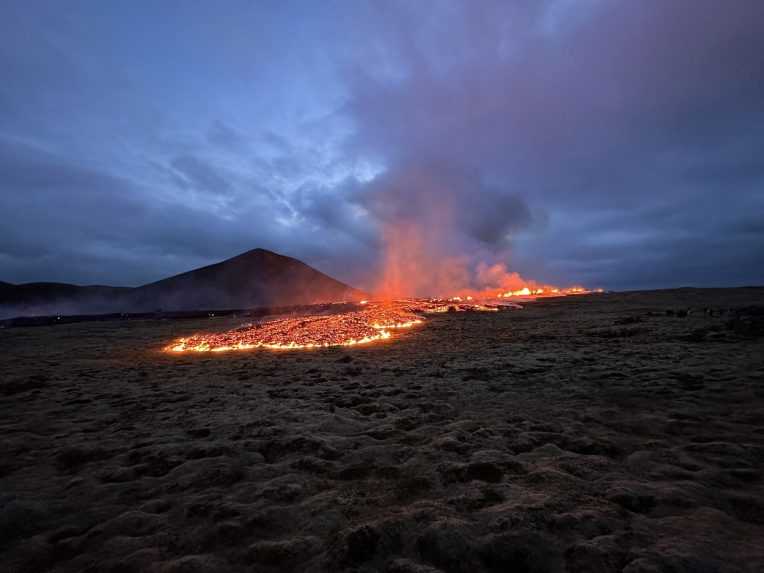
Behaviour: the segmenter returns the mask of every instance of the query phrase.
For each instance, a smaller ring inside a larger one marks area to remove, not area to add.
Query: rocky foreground
[[[230,329],[237,319],[92,323],[0,330],[0,561],[3,571],[381,571],[401,573],[499,571],[534,572],[760,572],[764,563],[764,288],[595,295],[540,302],[517,312],[441,314],[391,340],[351,349],[247,352],[175,355],[159,351],[171,340],[200,331]]]

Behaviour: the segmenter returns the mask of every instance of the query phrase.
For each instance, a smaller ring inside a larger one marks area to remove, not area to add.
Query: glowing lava
[[[573,287],[561,289],[562,288],[548,286],[532,288],[526,286],[517,290],[509,290],[504,292],[500,292],[495,295],[498,298],[520,298],[531,297],[535,298],[563,296],[583,294],[594,292],[600,293],[604,291],[600,289],[592,291],[582,287]]]
[[[169,352],[218,352],[264,348],[277,350],[286,349],[311,349],[338,346],[356,346],[391,338],[395,330],[411,328],[424,322],[424,315],[449,312],[496,312],[503,310],[523,308],[519,304],[505,300],[511,298],[525,299],[546,296],[561,296],[591,292],[577,287],[568,289],[546,288],[530,289],[525,287],[516,291],[491,293],[490,297],[477,300],[471,295],[459,296],[443,299],[408,299],[379,302],[365,300],[360,302],[355,310],[340,313],[281,318],[265,322],[245,325],[239,328],[220,333],[203,333],[179,339],[163,349]]]
[[[423,314],[453,311],[497,311],[501,309],[498,305],[466,304],[456,299],[444,300],[408,300],[384,302],[363,302],[357,310],[337,314],[283,318],[261,323],[251,324],[226,332],[201,334],[179,339],[164,349],[170,352],[219,352],[259,348],[276,349],[306,349],[336,346],[356,346],[390,338],[394,331],[413,327],[423,322]],[[504,304],[504,308],[515,306]]]

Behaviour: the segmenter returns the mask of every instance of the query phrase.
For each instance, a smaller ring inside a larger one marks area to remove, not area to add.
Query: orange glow
[[[180,338],[163,349],[167,352],[220,352],[261,348],[279,350],[324,348],[335,346],[355,346],[390,339],[395,331],[411,328],[424,322],[423,315],[445,312],[484,311],[496,312],[505,308],[517,308],[517,305],[468,304],[445,300],[404,300],[366,303],[357,310],[330,315],[291,317],[250,325],[220,333],[197,334],[186,338]]]
[[[604,292],[602,288],[594,291],[589,290],[582,287],[572,287],[562,289],[555,287],[532,288],[524,287],[521,289],[512,291],[500,292],[496,294],[496,298],[528,298],[526,297],[536,298],[556,296],[564,296],[590,293],[595,292],[600,293]]]
[[[515,298],[524,299],[551,296],[564,296],[593,292],[580,286],[563,287],[541,283],[523,277],[516,272],[510,271],[504,263],[488,264],[484,262],[474,265],[470,262],[474,257],[452,255],[447,248],[452,222],[452,210],[443,203],[438,203],[427,213],[424,222],[406,217],[404,212],[400,217],[386,221],[382,229],[384,250],[383,265],[374,291],[379,299],[387,300],[436,295],[457,302],[465,301]]]
[[[482,263],[471,271],[468,257],[449,256],[448,247],[452,211],[442,204],[431,207],[425,224],[403,215],[383,227],[384,260],[376,290],[377,301],[362,300],[353,310],[340,313],[283,318],[246,326],[225,332],[200,334],[178,340],[163,349],[169,352],[220,352],[261,348],[278,350],[289,349],[312,349],[336,346],[357,346],[390,339],[398,331],[412,328],[422,323],[427,314],[451,312],[492,312],[523,307],[509,300],[524,301],[543,297],[564,296],[591,292],[581,287],[562,288],[525,279],[501,263],[490,265]],[[411,298],[435,293],[439,298]]]

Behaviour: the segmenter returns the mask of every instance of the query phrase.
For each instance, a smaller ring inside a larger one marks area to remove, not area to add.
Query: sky
[[[404,218],[440,246],[433,256],[458,257],[473,267],[497,263],[540,282],[617,289],[764,284],[764,3],[759,0],[646,0],[360,1],[49,1],[4,0],[0,12],[0,282],[58,281],[85,284],[139,285],[259,247],[294,256],[342,280],[366,289],[378,275],[392,224]]]

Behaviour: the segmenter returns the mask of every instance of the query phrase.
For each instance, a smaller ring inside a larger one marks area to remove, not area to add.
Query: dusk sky
[[[5,0],[0,6],[0,278],[13,283],[44,280],[91,284],[138,285],[261,247],[298,258],[342,280],[365,288],[372,280],[382,253],[381,227],[392,218],[411,217],[444,240],[446,253],[488,263],[500,262],[536,281],[616,289],[764,284],[764,2],[760,0],[598,0],[310,2],[258,1],[105,2]],[[457,213],[446,229],[427,214],[441,202]]]

